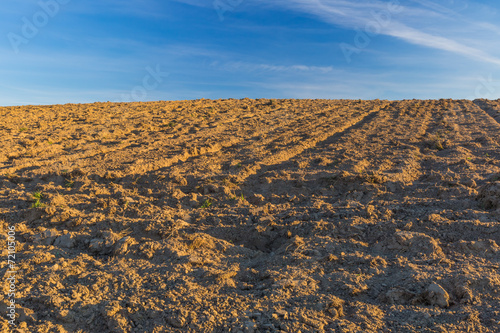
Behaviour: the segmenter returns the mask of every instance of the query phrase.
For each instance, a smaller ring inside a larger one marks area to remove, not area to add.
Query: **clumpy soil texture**
[[[0,264],[4,291],[0,296],[1,326],[7,332],[7,226],[16,226],[18,280],[16,284],[17,332],[500,332],[500,103],[486,100],[393,101],[230,99],[140,103],[104,103],[0,108],[0,217],[3,258]]]

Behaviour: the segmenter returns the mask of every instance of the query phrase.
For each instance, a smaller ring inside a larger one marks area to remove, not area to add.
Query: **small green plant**
[[[68,188],[72,188],[74,185],[74,181],[70,180],[66,180],[65,183],[65,187]]]
[[[43,199],[43,195],[41,191],[37,191],[32,194],[34,201],[34,202],[31,207],[34,208],[40,208],[44,206],[44,204],[40,201]]]
[[[230,199],[235,201],[237,200],[244,201],[246,200],[243,195],[243,194],[242,192],[240,196],[233,195],[235,196],[230,197]]]
[[[241,168],[242,166],[242,164],[241,163],[237,163],[236,166],[236,167]]]
[[[205,209],[209,208],[212,204],[212,203],[210,199],[206,199],[203,203],[201,207],[201,208]]]
[[[23,127],[18,130],[21,132],[27,131],[27,128]]]

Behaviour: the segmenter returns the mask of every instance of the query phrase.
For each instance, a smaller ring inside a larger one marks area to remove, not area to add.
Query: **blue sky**
[[[204,98],[330,98],[379,99],[500,98],[500,4],[496,1],[409,0],[389,1],[297,0],[220,0],[212,1],[190,0],[86,0],[4,0],[0,13],[0,105],[51,104],[116,101],[178,100]]]

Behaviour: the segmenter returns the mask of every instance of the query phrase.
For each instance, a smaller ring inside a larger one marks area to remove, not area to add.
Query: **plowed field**
[[[500,100],[381,101],[232,99],[135,103],[104,103],[0,108],[0,210],[3,292],[0,296],[1,328],[8,331],[9,278],[7,228],[15,226],[16,252],[16,325],[18,332],[496,332],[500,332],[500,116]]]

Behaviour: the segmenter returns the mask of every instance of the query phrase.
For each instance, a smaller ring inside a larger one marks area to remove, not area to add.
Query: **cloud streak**
[[[462,55],[480,61],[500,65],[500,57],[491,54],[487,51],[468,45],[460,40],[458,25],[461,31],[465,28],[460,23],[469,25],[472,29],[477,30],[481,27],[498,34],[499,28],[493,24],[489,24],[472,22],[455,11],[439,4],[429,1],[413,1],[417,6],[401,6],[396,10],[391,11],[391,3],[400,3],[397,1],[393,2],[373,1],[362,1],[352,2],[340,0],[278,0],[267,4],[297,11],[317,17],[328,23],[350,29],[363,29],[368,25],[377,23],[377,14],[387,20],[386,24],[379,24],[378,34],[394,37],[412,44]],[[429,22],[428,26],[422,28],[422,22]],[[442,35],[433,32],[438,30]],[[483,36],[489,35],[483,31]]]
[[[318,73],[325,74],[334,71],[334,68],[331,66],[324,67],[320,66],[296,65],[285,66],[283,65],[261,64],[257,64],[244,62],[238,61],[240,62],[229,62],[224,64],[220,64],[217,62],[212,62],[212,67],[228,71],[235,71],[256,72],[260,71],[269,72],[296,73]]]
[[[491,55],[483,51],[460,43],[448,38],[433,35],[402,25],[399,28],[395,26],[393,29],[389,30],[386,34],[393,37],[399,38],[413,44],[460,54],[478,60],[488,62],[493,64],[500,65],[500,58]]]
[[[500,65],[500,54],[495,56],[500,50],[494,48],[495,42],[492,34],[500,34],[500,27],[491,23],[476,20],[467,13],[472,12],[472,3],[464,1],[444,1],[414,0],[400,1],[372,1],[364,0],[355,2],[342,0],[276,0],[272,1],[254,0],[244,2],[248,5],[254,4],[260,7],[277,8],[299,12],[318,18],[327,23],[349,29],[363,29],[369,24],[377,24],[377,19],[375,15],[389,15],[390,21],[385,25],[379,26],[378,34],[393,37],[414,45],[450,52],[483,62]],[[463,37],[463,31],[474,32],[476,36],[481,36],[485,41],[480,48],[470,44],[477,44],[467,40]],[[190,5],[202,7],[210,7],[211,2],[196,0],[174,0]],[[391,7],[399,9],[391,11]]]

